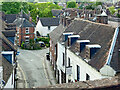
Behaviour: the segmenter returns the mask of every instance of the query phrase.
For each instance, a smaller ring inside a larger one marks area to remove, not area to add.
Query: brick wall
[[[19,40],[18,38],[19,42],[19,47],[21,45],[21,41],[24,41],[25,43],[25,36],[29,36],[29,39],[34,39],[35,35],[34,34],[34,27],[30,27],[29,29],[29,33],[27,35],[26,32],[26,28],[22,28],[22,30],[20,27],[19,32],[20,33],[16,36],[19,36]]]

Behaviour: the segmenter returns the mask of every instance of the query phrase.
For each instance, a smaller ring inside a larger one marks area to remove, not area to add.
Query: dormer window
[[[66,32],[62,34],[65,36],[65,42],[68,38],[68,36],[73,35],[74,32]]]
[[[79,40],[77,39],[81,37],[78,35],[71,35],[69,36],[68,37],[68,46],[72,45],[75,41],[76,43],[76,40]]]
[[[82,52],[82,49],[83,51],[85,47],[88,43],[89,45],[90,40],[77,40],[77,44],[78,42],[80,46],[79,49],[80,47],[80,52]]]
[[[26,34],[30,33],[29,32],[29,27],[26,27]]]
[[[86,59],[89,60],[93,57],[91,56],[94,56],[97,51],[101,48],[101,46],[97,44],[92,44],[90,45],[86,45]]]

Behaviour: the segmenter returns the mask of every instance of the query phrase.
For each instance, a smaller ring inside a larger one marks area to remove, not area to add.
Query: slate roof
[[[16,52],[17,51],[17,47],[15,45],[13,45],[14,44],[5,37],[5,35],[3,33],[1,33],[2,40],[10,48],[9,50],[6,48],[3,47],[4,48],[4,51],[11,51],[11,50]],[[2,43],[3,44],[3,43]],[[3,46],[4,46],[4,45]]]
[[[16,31],[14,30],[5,30],[1,32],[6,36],[4,37],[15,37],[15,35]]]
[[[40,18],[40,20],[43,26],[58,26],[59,24],[60,19],[58,18]]]
[[[29,22],[29,15],[27,14],[20,14],[19,16],[20,18],[24,18],[28,20]]]
[[[99,44],[101,47],[95,54],[88,63],[89,64],[94,68],[97,70],[99,70],[105,65],[109,50],[112,40],[115,30],[116,29],[108,25],[97,23],[92,22],[87,20],[77,19],[79,20],[75,20],[67,27],[69,28],[66,28],[65,32],[74,32],[74,34],[76,34],[80,35],[80,40],[90,40],[90,43],[88,44]],[[73,44],[69,49],[74,53],[79,52],[80,50],[79,45],[77,42]],[[82,57],[83,59],[83,61],[86,57],[86,55],[85,48],[79,55],[79,57]],[[61,43],[64,39],[63,40],[64,36],[62,35],[60,39],[60,41]]]
[[[13,68],[12,64],[10,64],[2,55],[2,59],[3,71],[3,80],[7,83],[8,80],[13,70]]]
[[[14,25],[15,23],[17,27],[33,27],[35,26],[26,19],[24,18],[18,18],[14,21]]]
[[[13,71],[13,67],[11,63],[9,63],[0,53],[0,63],[2,64],[3,68],[3,79],[5,82],[6,84],[7,82],[9,79],[9,78]],[[14,51],[15,50],[15,46],[5,37],[3,33],[1,33],[0,37],[1,35],[0,41],[1,45],[0,43],[0,47],[4,48],[3,49],[3,51],[12,51],[10,50]],[[11,48],[11,50],[5,47],[7,46]],[[1,40],[2,40],[2,41],[1,42]],[[4,43],[3,44],[3,42],[4,42]],[[16,48],[16,50],[17,50],[17,49]],[[2,51],[2,50],[1,49],[1,51]]]
[[[52,15],[58,17],[63,11],[64,10],[52,9]]]
[[[99,90],[103,89],[106,90],[113,89],[113,90],[118,88],[119,90],[120,86],[119,88],[120,84],[120,81],[119,83],[120,76],[114,76],[116,77],[108,78],[104,78],[100,80],[98,79],[99,80],[94,80],[80,81],[73,83],[66,83],[60,84],[52,85],[45,87],[46,86],[40,87],[37,88],[42,88],[51,89],[49,88],[54,89],[52,88],[60,89],[62,88],[65,89],[63,88],[68,89],[72,89],[70,88],[75,89],[86,90],[90,89],[91,90],[97,90],[95,89]]]
[[[57,42],[64,31],[65,30],[62,24],[61,24],[53,30],[49,35],[55,46],[57,43]]]
[[[5,23],[1,18],[0,20],[0,29],[3,30],[8,27],[6,25]]]
[[[5,15],[5,22],[8,23],[13,23],[15,19],[16,19],[18,14],[9,14]]]

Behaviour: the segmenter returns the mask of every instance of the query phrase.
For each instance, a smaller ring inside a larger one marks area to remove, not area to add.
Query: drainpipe
[[[67,61],[67,45],[65,43],[65,80],[66,78],[66,73]],[[65,82],[66,84],[66,79]]]

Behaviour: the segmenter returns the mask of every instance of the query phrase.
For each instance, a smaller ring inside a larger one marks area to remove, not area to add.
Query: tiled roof
[[[6,26],[5,22],[1,19],[0,18],[0,22],[1,26],[0,24],[0,29],[3,30],[8,27]]]
[[[8,40],[4,35],[2,32],[1,37],[2,35],[2,41],[8,45],[11,49],[11,50],[16,51],[17,51],[17,47],[14,45],[13,44],[13,43]],[[7,50],[6,47],[5,49]],[[3,46],[4,48],[4,45]]]
[[[8,80],[10,76],[13,71],[13,67],[12,64],[10,64],[2,55],[2,59],[3,71],[3,80],[7,83]]]
[[[98,70],[100,70],[106,62],[109,50],[112,40],[115,30],[116,29],[108,25],[97,23],[91,22],[87,20],[83,20],[79,19],[80,20],[75,20],[67,27],[69,28],[66,28],[65,32],[74,32],[74,34],[76,34],[80,35],[80,40],[90,40],[90,44],[99,44],[101,47],[102,48],[98,50],[88,63],[93,67]],[[73,44],[69,49],[74,53],[79,52],[80,50],[79,45],[77,42]],[[85,49],[80,53],[80,55],[83,59],[86,58],[86,54]],[[64,38],[64,36],[61,36],[60,42],[62,40],[63,42],[62,38]]]
[[[43,26],[58,26],[59,24],[60,19],[58,18],[40,18],[40,20]]]
[[[6,36],[4,37],[15,37],[15,35],[16,31],[14,30],[5,30],[1,32]]]
[[[58,17],[60,14],[61,12],[62,14],[63,10],[52,9],[52,15]]]
[[[8,23],[13,23],[17,16],[17,14],[8,14],[6,15],[5,16],[5,22]]]
[[[104,89],[104,90],[108,89],[106,90],[113,89],[119,89],[120,82],[119,81],[120,76],[115,76],[117,77],[109,78],[105,78],[100,80],[96,80],[90,81],[92,80],[85,81],[81,81],[73,83],[70,83],[58,84],[45,87],[38,87],[41,88],[45,88],[49,90],[49,88],[53,89],[51,88],[57,88],[62,89],[60,88],[65,89],[65,88],[68,89],[81,89],[79,90],[84,89],[82,90],[90,89],[97,90],[95,89],[99,90]]]
[[[26,19],[24,18],[18,18],[14,21],[14,25],[15,23],[17,27],[33,27],[35,26]]]
[[[64,28],[62,24],[59,25],[59,26],[52,31],[49,35],[54,44],[56,44],[58,40],[64,31]]]

